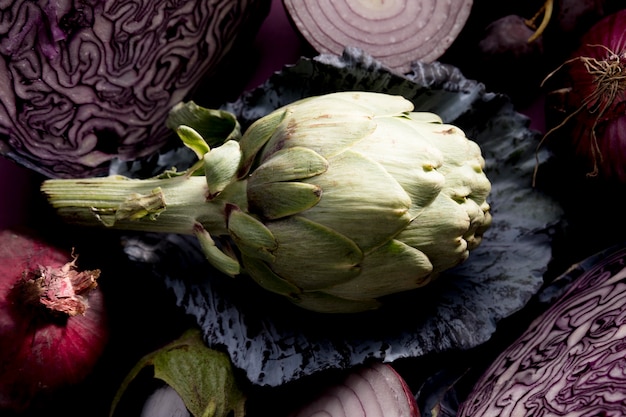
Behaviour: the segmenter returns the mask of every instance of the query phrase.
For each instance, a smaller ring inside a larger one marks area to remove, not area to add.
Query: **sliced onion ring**
[[[473,4],[472,0],[384,0],[282,0],[287,12],[295,27],[317,52],[340,55],[347,46],[359,48],[376,58],[391,69],[403,73],[409,72],[411,63],[415,61],[432,62],[439,58],[448,48],[456,38],[468,19]]]
[[[420,413],[415,399],[407,383],[402,377],[389,363],[371,363],[353,369],[346,376],[343,381],[328,387],[321,395],[289,415],[290,417],[420,417]]]

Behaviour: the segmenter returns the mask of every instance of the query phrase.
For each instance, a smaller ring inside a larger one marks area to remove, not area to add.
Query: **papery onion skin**
[[[340,55],[346,47],[357,47],[380,61],[389,68],[401,73],[408,73],[411,69],[411,64],[416,61],[431,62],[442,56],[462,30],[468,18],[473,4],[473,0],[460,0],[452,2],[445,0],[428,0],[360,1],[346,0],[332,1],[304,0],[282,0],[288,15],[297,30],[317,52]]]
[[[174,104],[189,97],[209,76],[215,75],[228,53],[257,30],[269,10],[270,0],[123,0],[68,0],[50,1],[10,0],[1,6],[0,43],[0,153],[35,171],[50,177],[83,177],[106,174],[111,159],[132,160],[154,153],[172,139],[171,131],[164,125],[167,113]]]
[[[580,45],[563,67],[565,74],[562,84],[548,95],[548,120],[556,114],[561,114],[549,122],[550,131],[545,135],[557,134],[562,138],[560,143],[554,145],[559,154],[571,159],[573,166],[585,172],[588,176],[597,177],[605,181],[626,184],[626,76],[626,9],[607,16],[598,22],[581,38]]]
[[[50,293],[50,298],[42,296],[43,301],[58,301],[62,306],[55,306],[56,310],[42,308],[33,297],[26,297],[32,287],[22,286],[24,282],[33,283],[35,278],[42,276],[39,269],[44,266],[60,277],[67,271],[67,264],[75,261],[69,252],[52,246],[30,234],[5,230],[0,234],[0,410],[24,411],[37,402],[43,402],[60,389],[83,381],[93,369],[105,349],[109,336],[108,320],[103,294],[94,282],[100,272],[73,270],[78,274],[88,274],[93,281],[88,288],[72,287],[77,292],[76,303],[66,303],[71,291],[65,285],[67,281],[60,281],[60,292],[62,296],[57,299]]]
[[[473,390],[459,408],[457,417],[492,417],[623,416],[626,409],[626,267],[626,249],[622,249],[607,257],[576,279],[568,291],[535,320],[524,333],[493,362],[475,385]]]

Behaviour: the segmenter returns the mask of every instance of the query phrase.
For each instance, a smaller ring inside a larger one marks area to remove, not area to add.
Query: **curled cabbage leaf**
[[[129,0],[68,0],[50,1],[10,0],[0,5],[0,153],[48,177],[84,177],[106,173],[113,157],[128,160],[153,153],[167,142],[173,133],[164,125],[167,113],[174,104],[186,98],[208,74],[212,74],[247,29],[255,32],[269,11],[270,0]]]

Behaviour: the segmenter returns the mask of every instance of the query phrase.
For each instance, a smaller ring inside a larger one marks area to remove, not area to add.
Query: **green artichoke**
[[[256,121],[241,136],[238,123],[229,113],[204,109],[192,103],[181,103],[173,109],[168,123],[200,158],[197,164],[185,172],[169,172],[152,179],[131,179],[119,176],[76,180],[54,179],[45,181],[41,189],[61,216],[79,225],[99,223],[113,228],[196,234],[211,264],[228,275],[248,275],[265,289],[282,295],[301,307],[318,312],[349,313],[379,308],[383,296],[423,287],[443,271],[463,262],[480,242],[492,219],[487,198],[492,187],[483,170],[484,162],[479,146],[455,126],[444,124],[436,114],[413,111],[412,103],[399,96],[365,92],[340,92],[299,100]],[[210,149],[213,139],[221,138],[222,145]]]

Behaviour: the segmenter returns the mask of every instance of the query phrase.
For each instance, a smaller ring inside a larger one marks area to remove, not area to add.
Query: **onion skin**
[[[459,408],[457,416],[464,417],[611,416],[624,416],[626,408],[626,267],[626,249],[622,248],[607,255],[598,256],[601,260],[576,277],[565,293],[534,321],[518,339],[501,353],[478,380],[472,391]]]
[[[626,184],[626,77],[626,9],[607,16],[591,27],[581,39],[579,47],[563,67],[565,75],[559,87],[550,93],[547,100],[548,104],[547,119],[551,128],[544,139],[555,133],[563,138],[555,148],[562,155],[571,160],[574,167],[585,172],[587,176],[596,177],[611,183]]]
[[[431,62],[442,56],[462,30],[468,18],[473,4],[473,0],[401,0],[387,1],[361,0],[357,1],[347,0],[330,1],[306,0],[282,0],[288,15],[297,30],[318,53],[326,53],[340,55],[346,47],[357,47],[377,59],[391,69],[400,73],[408,73],[411,69],[411,63],[416,61]]]
[[[105,348],[109,335],[107,318],[103,296],[96,283],[100,271],[78,271],[75,267],[75,261],[70,254],[30,235],[11,231],[1,231],[0,236],[0,313],[0,409],[21,412],[63,388],[83,381],[92,370]]]

